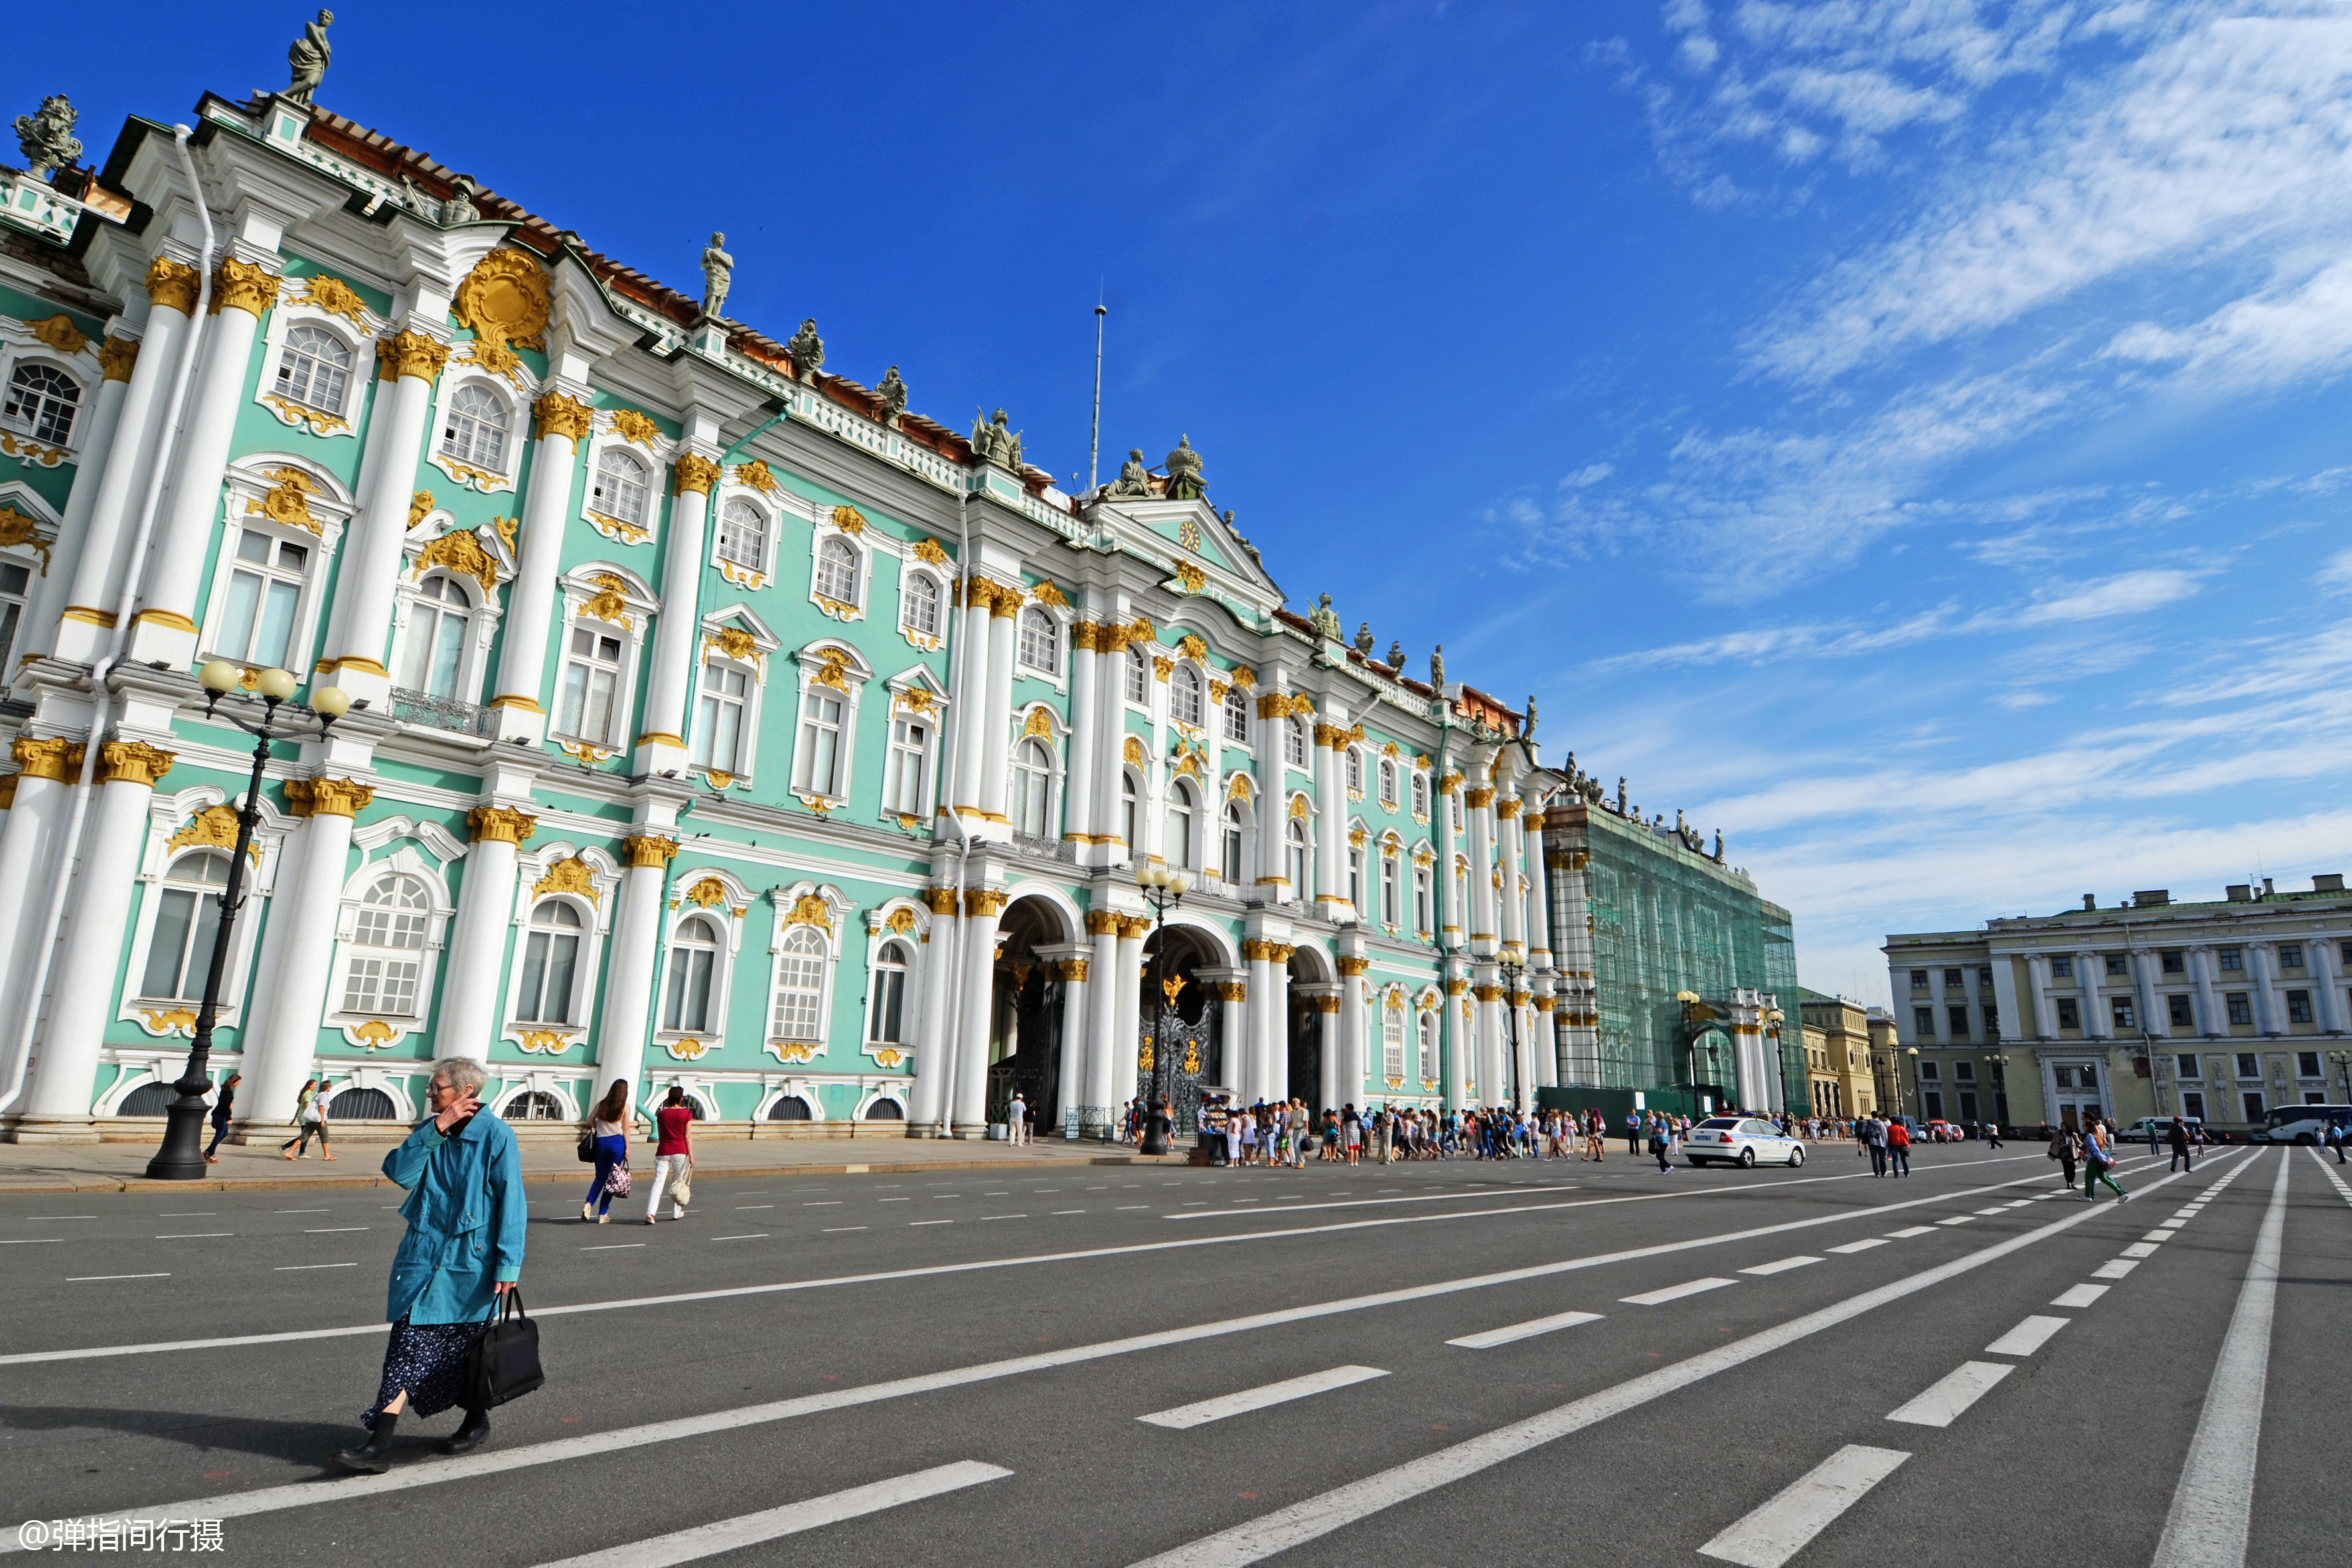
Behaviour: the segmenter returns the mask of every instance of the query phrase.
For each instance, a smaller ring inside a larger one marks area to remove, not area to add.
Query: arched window
[[[1135,775],[1130,772],[1123,772],[1121,782],[1121,839],[1132,851],[1140,852],[1140,844],[1137,835],[1138,791]]]
[[[1382,1071],[1384,1079],[1392,1082],[1405,1078],[1406,1064],[1406,1015],[1401,1005],[1391,1005],[1383,1010],[1383,1054]]]
[[[1034,838],[1046,837],[1052,767],[1050,752],[1043,741],[1033,738],[1023,741],[1014,757],[1013,812],[1014,832]]]
[[[35,363],[20,363],[12,374],[5,405],[0,405],[0,424],[47,443],[61,445],[68,439],[78,410],[80,388],[75,381],[54,367]]]
[[[1171,786],[1165,858],[1171,866],[1187,868],[1194,867],[1195,805],[1191,785],[1180,779]]]
[[[924,637],[937,637],[940,626],[940,592],[938,582],[927,574],[916,573],[906,577],[902,595],[902,627]]]
[[[625,649],[621,638],[599,625],[583,623],[572,626],[555,725],[557,734],[593,744],[603,744],[613,737]]]
[[[1224,740],[1246,744],[1248,739],[1249,709],[1245,693],[1237,686],[1229,686],[1223,700],[1222,707]]]
[[[812,927],[795,926],[787,932],[781,946],[770,1037],[780,1040],[812,1041],[818,1040],[824,960],[827,953],[824,938]]]
[[[904,1007],[906,984],[910,964],[908,950],[896,941],[883,943],[876,958],[867,1030],[868,1045],[902,1047],[906,1042]]]
[[[348,385],[352,355],[350,348],[333,333],[312,323],[297,323],[286,332],[276,376],[275,395],[328,413],[341,414]]]
[[[443,455],[476,468],[502,472],[510,416],[505,405],[496,395],[478,384],[458,386],[448,401],[441,449]]]
[[[1202,694],[1200,676],[1191,666],[1179,666],[1174,672],[1171,685],[1171,714],[1176,722],[1196,728],[1201,725],[1202,715]]]
[[[1230,802],[1223,807],[1221,850],[1222,875],[1229,885],[1238,887],[1243,881],[1244,827],[1242,808],[1239,804]]]
[[[306,582],[310,544],[276,537],[250,527],[237,532],[227,587],[216,625],[207,628],[213,637],[212,651],[222,658],[250,665],[278,667],[288,663],[296,615]]]
[[[905,1118],[904,1109],[897,1100],[886,1098],[875,1100],[866,1109],[864,1119],[870,1122],[886,1121],[902,1121]]]
[[[1307,731],[1303,721],[1295,717],[1286,720],[1284,745],[1285,761],[1288,766],[1304,769],[1307,766]]]
[[[920,816],[924,809],[923,791],[931,724],[928,719],[909,712],[894,714],[884,784],[884,811],[902,816]]]
[[[384,1089],[364,1087],[351,1087],[340,1090],[331,1097],[328,1108],[331,1116],[337,1121],[372,1120],[387,1121],[395,1118],[396,1109],[389,1094]]]
[[[809,1105],[804,1099],[796,1095],[787,1094],[781,1096],[771,1107],[766,1119],[772,1121],[807,1121],[812,1120]]]
[[[1418,1061],[1414,1064],[1415,1071],[1410,1076],[1425,1079],[1433,1076],[1439,1058],[1439,1015],[1433,1010],[1423,1010],[1419,1015]]]
[[[1381,858],[1381,922],[1391,927],[1399,926],[1401,916],[1400,862],[1393,853],[1384,853]]]
[[[1426,774],[1417,770],[1412,773],[1412,810],[1416,816],[1424,818],[1429,815],[1428,779]]]
[[[1350,905],[1360,912],[1365,909],[1364,889],[1364,850],[1360,846],[1349,845],[1347,857],[1348,877],[1347,895]]]
[[[819,546],[815,586],[816,595],[840,604],[855,605],[857,602],[858,555],[854,547],[839,538],[826,538]]]
[[[1379,766],[1379,779],[1380,803],[1384,808],[1393,811],[1399,804],[1397,769],[1394,761],[1383,757]]]
[[[1452,829],[1458,834],[1463,830],[1463,804],[1461,791],[1457,788],[1447,795],[1449,805],[1449,815]]]
[[[731,773],[742,773],[744,728],[751,682],[750,672],[739,666],[712,659],[704,665],[693,748],[693,767]]]
[[[583,922],[577,909],[566,900],[550,899],[534,907],[528,931],[516,1019],[521,1022],[567,1024],[572,1021],[574,983],[578,969]]]
[[[703,1033],[712,1030],[712,991],[721,950],[721,936],[711,918],[698,914],[682,922],[671,942],[668,980],[662,1016],[663,1029]]]
[[[509,1121],[567,1121],[571,1119],[561,1100],[551,1092],[527,1090],[508,1100],[499,1112],[502,1119]]]
[[[1124,692],[1126,701],[1143,705],[1147,700],[1149,676],[1145,658],[1140,648],[1130,643],[1127,648]]]
[[[600,458],[591,498],[591,509],[607,518],[635,527],[645,527],[651,496],[650,471],[646,463],[624,447],[606,447]]]
[[[1457,858],[1454,879],[1454,911],[1457,921],[1467,921],[1470,913],[1468,896],[1468,868],[1466,860]]]
[[[1364,789],[1363,759],[1360,749],[1350,746],[1346,750],[1346,787],[1351,795],[1360,798]]]
[[[443,699],[455,698],[471,623],[471,604],[465,591],[448,573],[436,570],[417,585],[411,604],[399,685],[408,690]]]
[[[1433,930],[1433,911],[1431,906],[1432,881],[1430,868],[1425,866],[1416,866],[1414,873],[1415,931],[1422,936],[1428,936]]]
[[[143,998],[163,1000],[196,998],[202,996],[217,933],[221,900],[227,878],[230,858],[220,853],[200,853],[182,857],[171,866],[158,894],[157,911],[139,995]]]
[[[342,1011],[347,1013],[409,1017],[420,1015],[419,982],[431,904],[424,882],[415,877],[393,872],[379,879],[364,895],[352,941]]]
[[[812,682],[803,694],[799,740],[795,753],[793,787],[798,791],[828,798],[840,797],[842,731],[845,705],[842,695],[835,688]]]
[[[1310,836],[1307,822],[1301,818],[1291,818],[1286,831],[1286,875],[1291,887],[1293,898],[1302,900],[1311,897],[1310,872]]]
[[[1053,617],[1042,609],[1033,607],[1024,611],[1021,616],[1019,645],[1019,663],[1024,668],[1052,676],[1059,673],[1059,628]]]
[[[769,530],[767,517],[759,507],[741,498],[730,499],[721,509],[716,551],[720,559],[753,572],[765,571]]]

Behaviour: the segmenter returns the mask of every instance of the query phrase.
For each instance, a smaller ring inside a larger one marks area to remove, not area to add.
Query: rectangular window
[[[1989,1004],[1982,1007],[1986,1038],[1990,1041],[1997,1041],[2000,1037],[2000,1021],[1997,1008]]]
[[[2304,1052],[2296,1054],[2298,1076],[2305,1078],[2319,1078],[2322,1072],[2320,1055],[2315,1052]]]
[[[740,668],[709,662],[704,668],[693,751],[693,766],[730,773],[743,773],[741,743],[744,716],[748,700],[749,675]]]
[[[1964,1005],[1948,1007],[1948,1017],[1950,1037],[1954,1039],[1967,1039],[1970,1037],[1970,1023],[1969,1010]]]
[[[2173,994],[2167,997],[2169,1026],[2175,1029],[2189,1029],[2193,1027],[2193,1019],[2190,997],[2186,994]]]
[[[1923,1091],[1922,1098],[1927,1117],[1930,1120],[1941,1121],[1944,1115],[1943,1100],[1940,1093],[1933,1090]]]
[[[2137,1027],[2135,1018],[2135,1009],[2130,999],[2123,997],[2110,998],[2111,1015],[2114,1027],[2119,1031],[2129,1031]]]
[[[2077,999],[2073,997],[2062,997],[2055,1000],[2058,1026],[2062,1030],[2081,1028]]]
[[[922,785],[929,742],[929,725],[927,721],[903,716],[894,719],[889,754],[886,770],[884,811],[901,816],[921,816],[922,806]]]
[[[2235,948],[2219,949],[2218,963],[2220,970],[2226,973],[2235,973],[2243,971],[2242,951]]]
[[[2348,968],[2352,968],[2352,942],[2345,942],[2340,944],[2339,957],[2342,963]]]
[[[1963,972],[1958,968],[1946,968],[1943,973],[1944,984],[1948,988],[1959,988],[1963,983]]]
[[[1915,1035],[1919,1038],[1932,1040],[1935,1037],[1935,1016],[1932,1008],[1922,1006],[1914,1008]]]
[[[1383,856],[1381,863],[1381,921],[1384,925],[1395,926],[1400,923],[1400,891],[1398,884],[1398,863],[1392,856]]]
[[[1980,966],[1978,971],[1978,982],[1980,987],[1990,988],[1993,984],[1993,969],[1990,966]]]
[[[2282,944],[2278,950],[2281,969],[2302,969],[2305,963],[2303,947],[2299,944]]]
[[[2054,979],[2071,979],[2073,975],[2073,965],[2071,958],[2063,957],[2055,957],[2051,960],[2051,973]]]
[[[1928,972],[1924,969],[1912,969],[1910,973],[1910,988],[1915,991],[1926,991],[1928,987]]]
[[[1934,1082],[1938,1080],[1940,1073],[1939,1065],[1934,1060],[1922,1060],[1917,1065],[1918,1078],[1923,1082]]]
[[[803,699],[799,744],[796,752],[793,789],[823,797],[837,798],[843,704],[839,696],[827,687],[812,688]]]
[[[1417,867],[1414,873],[1415,931],[1425,937],[1433,931],[1434,926],[1431,902],[1432,895],[1431,872],[1428,867]]]
[[[290,637],[310,553],[309,547],[296,542],[273,541],[268,534],[247,529],[238,535],[235,560],[212,650],[221,658],[261,668],[282,668],[287,664]]]
[[[21,624],[23,611],[28,596],[29,567],[13,563],[0,563],[0,670],[13,670],[17,663],[13,655],[13,645]]]
[[[2201,1121],[2205,1114],[2203,1096],[2200,1093],[2184,1092],[2181,1098],[2184,1115],[2192,1120]]]
[[[2242,1095],[2245,1121],[2260,1124],[2265,1119],[2265,1108],[2263,1096],[2258,1091],[2244,1091]]]
[[[558,734],[600,745],[611,741],[624,647],[619,637],[590,626],[575,626],[571,631],[556,725]]]
[[[416,994],[421,967],[420,961],[375,958],[353,958],[350,964],[343,1011],[350,1013],[412,1017],[416,1012]]]
[[[2105,957],[2105,973],[2111,977],[2121,977],[2127,975],[2127,960],[2124,955],[2111,954]]]
[[[2290,1024],[2308,1025],[2315,1022],[2310,993],[2305,990],[2291,990],[2285,993],[2287,1017]]]
[[[868,1034],[869,1044],[898,1046],[904,1044],[903,1023],[906,969],[896,965],[883,965],[876,971]]]
[[[1351,847],[1349,854],[1348,893],[1350,904],[1360,910],[1363,906],[1362,872],[1363,851],[1359,847]]]
[[[2160,963],[2161,972],[2168,974],[2178,974],[2185,973],[2184,954],[2177,950],[2160,953]]]
[[[2248,993],[2226,993],[2224,997],[2229,1025],[2232,1026],[2251,1027],[2252,1021]]]
[[[2179,1077],[2184,1080],[2195,1081],[2201,1079],[2200,1058],[2193,1054],[2179,1054],[2176,1059]]]
[[[2235,1058],[2236,1076],[2242,1079],[2260,1080],[2261,1076],[2260,1058],[2254,1053],[2238,1053]]]
[[[1970,1084],[1975,1083],[1975,1068],[1973,1062],[1960,1061],[1954,1064],[1954,1079],[1957,1083]]]

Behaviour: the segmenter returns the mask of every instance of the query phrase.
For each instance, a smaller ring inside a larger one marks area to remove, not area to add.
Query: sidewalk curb
[[[142,1178],[97,1178],[32,1184],[0,1182],[0,1196],[91,1193],[217,1192],[388,1188],[395,1185],[382,1175],[300,1178],[258,1178],[248,1180],[152,1181]],[[963,1161],[873,1162],[851,1163],[783,1164],[707,1169],[699,1173],[709,1179],[865,1173],[918,1173],[928,1171],[955,1171],[1069,1168],[1075,1165],[1120,1166],[1157,1163],[1139,1154]],[[523,1182],[578,1182],[581,1176],[574,1170],[524,1172]]]

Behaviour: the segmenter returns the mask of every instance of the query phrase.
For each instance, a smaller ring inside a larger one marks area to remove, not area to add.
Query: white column
[[[991,707],[989,623],[997,588],[975,574],[969,582],[969,601],[961,609],[961,647],[951,651],[952,668],[961,668],[963,683],[950,718],[955,731],[956,765],[953,776],[954,790],[962,797],[950,804],[976,814],[982,808],[986,718]]]
[[[1495,807],[1502,886],[1499,894],[1500,931],[1504,943],[1525,945],[1527,931],[1525,903],[1519,886],[1524,863],[1520,845],[1519,801],[1513,797],[1499,797]]]
[[[1247,981],[1226,978],[1213,983],[1222,1008],[1221,1028],[1226,1042],[1226,1062],[1239,1064],[1241,1071],[1227,1073],[1234,1080],[1239,1104],[1254,1104],[1270,1096],[1267,1087],[1255,1069],[1254,1040],[1246,1022],[1251,995]]]
[[[2016,989],[2013,961],[2007,955],[1996,953],[1992,956],[1995,1004],[2002,1021],[2002,1033],[2004,1040],[2014,1040],[2039,1033],[2038,1028],[2021,1010]]]
[[[1244,895],[1268,903],[1306,896],[1307,889],[1286,888],[1287,782],[1282,747],[1288,722],[1286,694],[1269,693],[1255,703],[1255,754],[1259,791],[1257,805],[1257,858],[1255,893]]]
[[[1495,847],[1493,835],[1493,805],[1496,791],[1492,785],[1465,785],[1465,799],[1469,851],[1469,941],[1474,952],[1484,956],[1495,951],[1501,929],[1493,877],[1495,868]]]
[[[1345,730],[1334,722],[1318,722],[1314,725],[1312,755],[1317,808],[1313,911],[1326,918],[1339,918],[1350,907],[1347,901],[1346,862],[1347,803],[1343,758],[1337,748],[1343,743]]]
[[[1367,1016],[1363,994],[1369,959],[1343,954],[1337,959],[1339,984],[1338,1020],[1339,1049],[1337,1053],[1339,1077],[1338,1090],[1340,1103],[1353,1103],[1360,1110],[1367,1103],[1365,1081],[1367,1075]]]
[[[657,832],[641,831],[621,839],[626,867],[618,893],[593,1047],[596,1064],[595,1092],[600,1098],[616,1079],[631,1080],[633,1096],[641,1100],[643,1087],[637,1080],[651,1025],[663,920],[662,897],[668,862],[679,847],[679,840]]]
[[[1455,889],[1454,864],[1458,849],[1454,828],[1454,793],[1462,787],[1459,775],[1441,774],[1433,785],[1433,805],[1437,858],[1435,897],[1439,925],[1439,945],[1442,952],[1459,948],[1465,941],[1468,924],[1468,912],[1460,907]],[[1448,780],[1453,782],[1454,789],[1444,787]]]
[[[1120,917],[1114,911],[1097,909],[1088,912],[1086,926],[1094,945],[1089,974],[1086,1083],[1087,1130],[1110,1125],[1132,1092],[1118,1093],[1114,1087],[1121,992]]]
[[[1056,958],[1057,973],[1064,985],[1057,1120],[1065,1136],[1071,1124],[1083,1122],[1083,1090],[1088,1056],[1086,1031],[1090,960],[1086,956]]]
[[[2106,1039],[2110,1033],[2105,1018],[2101,1016],[2100,986],[2102,976],[2103,962],[2098,954],[2082,951],[2074,956],[2083,1013],[2083,1033],[2086,1039]]]
[[[2264,1036],[2282,1035],[2285,1033],[2282,1004],[2275,987],[2276,962],[2274,944],[2268,941],[2250,942],[2246,948],[2248,971],[2253,980],[2257,1033]]]
[[[952,1125],[959,1131],[985,1126],[986,1081],[992,1025],[994,969],[1001,913],[1008,899],[1003,891],[970,888],[965,894],[961,1032],[957,1053],[956,1077],[952,1102]]]
[[[1552,1088],[1559,1085],[1559,1058],[1555,1016],[1558,1002],[1549,977],[1541,977],[1535,981],[1536,992],[1531,1009],[1535,1084],[1538,1088]]]
[[[285,1123],[294,1113],[299,1092],[317,1058],[355,813],[372,803],[373,790],[347,779],[311,779],[289,782],[289,805],[306,816],[291,876],[271,900],[271,921],[286,922],[277,973],[270,977],[267,1014],[253,1010],[243,1069],[247,1083],[238,1103],[246,1123]]]
[[[989,629],[989,658],[985,701],[978,714],[982,735],[982,768],[979,796],[983,812],[992,825],[1009,826],[1008,803],[1012,697],[1021,595],[1017,586],[1000,589],[993,601]]]
[[[587,435],[584,407],[577,416],[542,398],[534,415],[540,419],[538,445],[532,458],[530,486],[522,503],[518,567],[503,621],[499,667],[492,707],[497,710],[500,741],[521,739],[536,743],[545,736],[547,713],[540,700],[550,643],[561,644],[554,608],[578,439]],[[689,452],[677,465],[677,483],[685,486],[698,472],[706,491],[716,465]]]
[[[2057,1038],[2051,962],[2048,955],[2036,952],[2028,956],[2029,981],[2033,1015],[2035,1038],[2048,1040]]]
[[[116,741],[102,744],[97,792],[80,848],[80,867],[58,956],[49,977],[49,1013],[24,1112],[27,1119],[79,1121],[89,1114],[103,1031],[114,1009],[129,901],[146,832],[154,783],[173,766],[174,755],[141,742]]]
[[[1344,1043],[1339,1019],[1341,1004],[1339,985],[1320,983],[1312,987],[1309,995],[1319,1035],[1318,1065],[1319,1104],[1309,1108],[1316,1114],[1326,1109],[1338,1110],[1349,1097],[1345,1091]]]
[[[1479,962],[1473,965],[1473,992],[1475,1001],[1475,1029],[1476,1073],[1473,1097],[1487,1107],[1507,1104],[1509,1087],[1505,1066],[1504,1026],[1500,1009],[1502,992],[1496,965],[1490,962]]]
[[[1079,864],[1101,865],[1104,859],[1093,840],[1097,806],[1095,798],[1095,763],[1100,721],[1096,692],[1101,626],[1083,619],[1074,626],[1071,636],[1070,734],[1068,738],[1063,795],[1063,838],[1076,843]],[[1066,1080],[1066,1090],[1079,1087]]]
[[[24,636],[18,640],[18,653],[47,652],[54,646],[55,630],[90,535],[89,522],[106,475],[120,458],[125,468],[136,466],[130,454],[139,444],[140,430],[123,424],[121,416],[139,345],[135,339],[110,338],[100,352],[104,375],[82,432],[81,453],[51,552],[36,581],[24,613]],[[0,681],[14,672],[0,670]]]
[[[915,1129],[934,1129],[948,1100],[948,1073],[959,933],[955,892],[949,889],[927,889],[924,896],[931,915],[922,952],[923,977],[922,1002],[917,1027],[916,1078],[909,1117]]]
[[[635,768],[642,774],[687,765],[686,727],[700,633],[696,614],[697,586],[702,564],[710,479],[717,478],[715,463],[707,474],[682,459],[678,466],[679,489],[671,509],[660,590],[664,606],[653,627],[653,646],[643,732],[636,737]],[[700,488],[688,488],[690,478]]]
[[[1124,691],[1128,627],[1107,620],[1099,629],[1097,691],[1097,721],[1091,738],[1095,749],[1094,786],[1087,830],[1104,840],[1120,836],[1119,802],[1124,773],[1122,750],[1126,732]],[[1115,849],[1107,847],[1098,864],[1118,865],[1135,853],[1134,847],[1122,843]]]
[[[1146,1087],[1139,1082],[1138,1058],[1141,1038],[1143,945],[1152,922],[1144,917],[1121,917],[1114,966],[1117,999],[1109,1050],[1108,1100],[1114,1115]]]
[[[1139,843],[1134,855],[1138,861],[1164,862],[1166,844],[1167,770],[1169,710],[1169,683],[1173,662],[1156,641],[1145,637],[1139,643],[1150,666],[1146,691],[1149,707],[1150,738],[1147,745],[1139,807]]]
[[[1249,1022],[1248,1031],[1249,1080],[1259,1087],[1259,1092],[1269,1096],[1285,1091],[1287,1075],[1282,1071],[1275,1043],[1279,1021],[1268,1009],[1275,985],[1274,974],[1276,966],[1273,955],[1280,944],[1255,938],[1244,942],[1244,956],[1248,969]]]
[[[435,1044],[436,1056],[461,1056],[486,1062],[497,1033],[500,983],[513,923],[519,846],[535,833],[536,818],[520,810],[479,805],[467,813],[473,846],[465,858],[461,886],[443,975]]]
[[[163,433],[163,405],[189,330],[197,279],[194,268],[159,256],[145,276],[152,301],[113,442],[94,479],[96,487],[83,540],[69,572],[61,563],[57,571],[66,584],[64,619],[44,635],[52,652],[78,662],[94,663],[106,644],[119,604],[126,564],[122,557],[135,504],[143,496]]]
[[[221,486],[236,417],[245,405],[243,390],[258,316],[275,301],[280,279],[259,267],[232,257],[220,263],[214,287],[215,319],[182,415],[182,437],[172,482],[169,511],[157,523],[129,654],[132,660],[184,667],[196,651],[197,635],[194,616],[204,566],[222,506]]]
[[[1531,967],[1540,970],[1556,967],[1557,956],[1551,941],[1549,901],[1549,872],[1546,858],[1542,809],[1529,809],[1523,817],[1522,866],[1528,879],[1526,939],[1529,948]]]
[[[1441,1005],[1441,1040],[1443,1047],[1443,1094],[1449,1108],[1461,1109],[1468,1104],[1468,1082],[1475,1075],[1469,1034],[1461,1016],[1463,998],[1468,994],[1468,983],[1459,973],[1460,962],[1450,959],[1444,963],[1444,997]]]
[[[2329,1034],[2346,1030],[2344,994],[2341,989],[2336,943],[2339,939],[2332,935],[2315,938],[2306,943],[2306,951],[2312,954],[2312,973],[2316,984],[2319,1010],[2316,1016],[2319,1027]],[[8,887],[5,872],[0,872],[0,889]],[[5,1010],[0,1010],[0,1017],[8,1016]]]
[[[2226,1019],[2216,990],[2213,950],[2210,945],[2201,944],[2189,948],[2189,961],[2195,987],[2200,1034],[2210,1037],[2221,1037],[2227,1034]]]
[[[18,737],[11,747],[19,767],[13,803],[0,821],[0,1082],[5,1082],[24,1001],[23,989],[38,960],[37,951],[47,909],[41,893],[49,875],[57,829],[68,800],[68,768],[77,779],[82,762],[82,745],[62,740]]]

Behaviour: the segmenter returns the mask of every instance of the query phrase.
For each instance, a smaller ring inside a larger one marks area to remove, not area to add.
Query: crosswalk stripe
[[[2136,1259],[2119,1258],[2109,1262],[2094,1270],[2092,1277],[2097,1279],[2120,1280],[2139,1265]]]
[[[2084,1308],[2094,1304],[2111,1288],[2105,1285],[2084,1283],[2074,1286],[2050,1303],[2055,1307],[2076,1309]]]
[[[2158,1244],[2152,1242],[2141,1242],[2133,1244],[2124,1248],[2118,1256],[2128,1258],[2144,1258],[2153,1255],[2158,1248]]]
[[[2030,1315],[2006,1333],[1986,1347],[1987,1353],[2022,1357],[2032,1355],[2057,1332],[2071,1322],[2072,1319],[2044,1315]]]
[[[1388,1375],[1384,1370],[1357,1365],[1346,1365],[1276,1383],[1265,1384],[1137,1417],[1143,1423],[1174,1430],[1184,1430]]]
[[[1010,1470],[984,1463],[962,1461],[793,1503],[550,1563],[542,1568],[664,1568],[822,1527],[1011,1476]]]
[[[1767,1277],[1789,1271],[1822,1261],[1821,1258],[1808,1255],[1800,1255],[1738,1270],[1741,1275]]]
[[[1772,1499],[1699,1548],[1700,1553],[1751,1568],[1779,1568],[1910,1457],[1906,1452],[1849,1444]]]
[[[1825,1249],[1833,1254],[1850,1255],[1871,1249],[1886,1244],[1885,1238],[1870,1237]]]
[[[1886,1416],[1887,1420],[1934,1427],[1946,1427],[2016,1368],[2014,1364],[1969,1361]]]
[[[1729,1279],[1710,1277],[1620,1299],[1624,1303],[1649,1306],[1664,1304],[1690,1296],[1733,1285],[1738,1282]]]
[[[1487,1349],[1562,1329],[1602,1320],[1603,1314],[1586,1311],[1569,1311],[1452,1339],[1444,1342],[1453,1346],[1474,1349]]]

